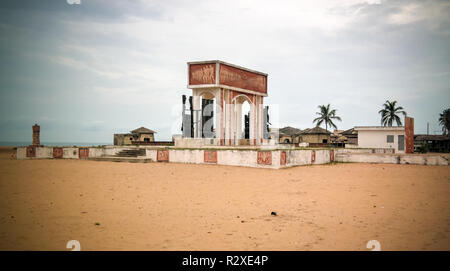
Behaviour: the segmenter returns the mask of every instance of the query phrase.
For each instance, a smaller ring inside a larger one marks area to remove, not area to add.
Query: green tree
[[[322,105],[317,106],[320,110],[320,112],[316,112],[316,114],[320,116],[313,120],[313,123],[317,123],[317,126],[319,126],[323,123],[325,123],[327,131],[329,125],[331,127],[337,129],[337,126],[333,123],[333,119],[334,120],[342,121],[340,117],[336,115],[336,109],[330,109],[330,104],[326,105],[328,106]]]
[[[442,127],[442,130],[444,135],[448,135],[448,133],[450,129],[450,108],[447,109],[445,109],[441,114],[440,112],[439,123]]]
[[[406,117],[406,113],[401,106],[396,107],[397,103],[397,101],[393,101],[391,102],[387,100],[383,105],[384,108],[378,112],[381,116],[381,123],[383,126],[387,126],[391,127],[394,121],[397,123],[397,126],[401,126],[402,122],[398,114],[402,114]]]

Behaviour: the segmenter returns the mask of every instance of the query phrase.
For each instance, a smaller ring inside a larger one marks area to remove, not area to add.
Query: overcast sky
[[[201,0],[191,1],[110,1],[81,0],[81,4],[67,4],[76,0],[35,1],[1,0],[0,5],[0,141],[31,141],[31,126],[35,123],[41,124],[41,142],[97,142],[112,143],[113,133],[124,132],[143,126],[157,131],[156,140],[169,140],[179,127],[174,125],[182,94],[188,94],[185,62],[217,59],[268,73],[268,97],[265,104],[279,104],[280,126],[289,125],[302,129],[312,127],[318,105],[330,103],[342,119],[337,125],[340,130],[360,125],[380,125],[379,109],[386,100],[396,100],[415,120],[415,133],[425,133],[428,120],[431,133],[441,131],[438,122],[439,113],[450,106],[450,1],[373,1],[358,0],[342,1],[205,1]]]

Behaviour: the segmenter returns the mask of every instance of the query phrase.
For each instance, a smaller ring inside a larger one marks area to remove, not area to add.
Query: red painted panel
[[[331,162],[334,161],[334,150],[330,150],[330,160]]]
[[[169,160],[169,151],[167,150],[158,150],[157,153],[157,161],[163,161],[168,162]]]
[[[189,85],[215,84],[216,82],[215,83],[216,64],[214,63],[210,63],[208,64],[190,64],[189,67]]]
[[[405,153],[413,153],[414,151],[414,118],[409,117],[405,117]]]
[[[284,151],[283,150],[280,154],[280,165],[286,165],[286,152]]]
[[[63,158],[63,148],[61,147],[54,147],[53,150],[53,158]]]
[[[84,158],[88,158],[89,156],[89,148],[79,148],[79,157],[80,159]]]
[[[272,165],[272,152],[270,151],[259,151],[257,154],[257,163],[261,165]]]
[[[31,147],[27,147],[26,150],[26,157],[33,158],[31,157],[36,157],[36,147],[29,146]]]
[[[204,151],[204,162],[207,163],[217,163],[217,151]]]
[[[267,92],[267,77],[263,75],[240,69],[230,66],[224,64],[220,64],[219,73],[219,83],[225,85],[244,89],[258,92],[266,94]]]
[[[314,163],[315,161],[316,155],[315,150],[312,150],[311,153],[311,163]]]

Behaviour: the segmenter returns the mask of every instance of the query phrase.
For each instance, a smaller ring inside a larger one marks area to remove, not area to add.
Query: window
[[[328,143],[327,139],[323,139],[322,142],[323,143]]]
[[[144,138],[144,142],[150,142],[150,138]]]
[[[387,143],[393,143],[394,141],[394,136],[392,135],[387,135]]]

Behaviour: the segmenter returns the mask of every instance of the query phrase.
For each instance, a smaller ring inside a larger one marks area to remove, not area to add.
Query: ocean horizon
[[[47,142],[43,141],[42,143],[41,141],[41,145],[46,146],[69,146],[71,147],[76,146],[78,147],[91,146],[112,145],[112,143],[98,142]],[[32,142],[30,141],[0,141],[0,146],[11,146],[15,147],[20,146],[28,146],[32,144]]]

